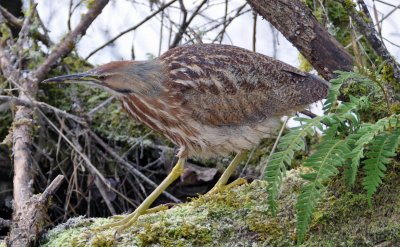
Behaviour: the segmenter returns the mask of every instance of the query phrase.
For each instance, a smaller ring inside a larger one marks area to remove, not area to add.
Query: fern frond
[[[346,166],[345,174],[344,175],[346,183],[350,186],[354,184],[361,158],[364,158],[364,150],[367,145],[372,142],[375,136],[379,134],[387,129],[400,127],[400,115],[393,115],[386,118],[381,119],[374,124],[365,124],[355,133],[348,136],[347,141],[348,145],[352,146],[352,151],[348,154],[347,158],[351,159],[351,163]]]
[[[396,130],[395,132],[391,133],[383,133],[375,137],[368,150],[366,154],[367,159],[363,162],[364,166],[365,176],[363,180],[363,184],[364,188],[367,192],[368,200],[369,205],[372,206],[372,196],[376,191],[378,186],[382,183],[382,179],[386,170],[386,165],[390,163],[390,159],[396,155],[396,151],[399,145],[400,139],[400,130]]]
[[[279,194],[279,190],[284,176],[286,172],[286,166],[290,166],[295,152],[301,150],[305,148],[305,144],[304,139],[307,136],[313,136],[315,133],[315,128],[322,128],[320,121],[321,121],[322,117],[317,117],[313,119],[307,119],[299,118],[296,120],[301,121],[306,123],[302,126],[293,128],[285,135],[281,139],[277,147],[280,151],[274,153],[270,155],[267,168],[264,177],[268,184],[267,188],[268,194],[269,211],[274,215],[276,214],[277,206],[276,200]]]
[[[338,173],[337,167],[342,166],[345,160],[344,158],[346,154],[350,152],[348,145],[345,141],[336,139],[336,140],[325,141],[319,145],[316,152],[308,158],[304,164],[305,167],[312,168],[313,172],[301,175],[303,179],[307,180],[308,182],[302,189],[298,199],[296,207],[297,211],[297,237],[299,243],[303,242],[304,238],[309,226],[313,212],[325,188],[323,183]]]
[[[340,93],[340,89],[343,83],[349,78],[351,78],[351,75],[347,74],[345,74],[349,72],[337,71],[334,72],[339,74],[339,76],[331,80],[330,81],[330,86],[326,101],[325,102],[323,108],[325,114],[329,114],[328,113],[333,111],[337,104],[337,99]]]
[[[373,86],[377,86],[375,82],[370,78],[368,76],[353,72],[338,71],[334,71],[339,75],[335,78],[330,81],[331,86],[329,90],[328,95],[323,107],[324,113],[327,114],[330,112],[334,112],[335,111],[338,104],[337,99],[340,93],[340,89],[343,83],[351,79],[361,84],[368,84]],[[365,98],[361,100],[367,99],[367,97],[363,97]]]

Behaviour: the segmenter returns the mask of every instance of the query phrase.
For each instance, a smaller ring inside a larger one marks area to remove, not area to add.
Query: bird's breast
[[[176,144],[180,146],[180,150],[177,156],[187,156],[191,155],[206,156],[224,154],[234,151],[237,152],[241,150],[249,149],[257,145],[262,138],[274,136],[280,125],[279,118],[274,117],[248,125],[234,126],[218,126],[206,125],[194,120],[189,112],[172,102],[168,103],[161,98],[142,98],[134,96],[129,96],[121,100],[124,107],[133,117],[142,122],[152,129],[162,134]]]
[[[121,99],[122,104],[126,111],[135,118],[157,132],[158,132],[164,135],[173,142],[178,145],[187,149],[199,149],[201,144],[198,143],[200,132],[199,126],[191,120],[190,115],[186,112],[175,102],[168,99],[164,99],[162,96],[158,97],[139,97],[134,95],[130,95]]]

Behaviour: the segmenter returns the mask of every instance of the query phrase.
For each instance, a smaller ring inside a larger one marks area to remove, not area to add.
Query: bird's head
[[[97,86],[106,89],[116,96],[124,96],[128,94],[157,95],[160,91],[162,87],[162,83],[165,79],[165,72],[161,63],[155,60],[150,61],[117,61],[108,63],[86,72],[55,77],[44,80],[43,83],[58,82],[63,82],[87,84]]]

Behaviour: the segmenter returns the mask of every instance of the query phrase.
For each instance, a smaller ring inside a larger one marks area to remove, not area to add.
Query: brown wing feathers
[[[179,47],[163,54],[160,59],[166,66],[169,71],[169,79],[166,83],[170,90],[182,95],[184,99],[183,107],[192,112],[193,118],[205,124],[214,125],[236,125],[260,121],[271,116],[282,115],[293,109],[309,104],[323,98],[326,94],[328,87],[325,82],[317,77],[304,73],[289,65],[266,56],[233,46],[209,44],[194,45]]]

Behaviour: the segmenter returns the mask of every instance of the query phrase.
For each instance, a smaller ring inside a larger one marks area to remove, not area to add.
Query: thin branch
[[[86,114],[90,117],[94,115],[95,113],[111,104],[112,102],[115,98],[116,97],[112,96],[110,97],[95,107]]]
[[[109,1],[110,0],[97,0],[85,15],[81,19],[80,23],[76,27],[76,28],[65,37],[61,43],[59,43],[47,58],[34,73],[34,77],[35,77],[37,81],[41,81],[45,78],[46,74],[50,71],[53,65],[55,65],[58,60],[63,57],[70,53],[79,39],[84,35],[91,24],[102,11]]]
[[[234,16],[230,17],[225,21],[224,21],[222,29],[220,31],[215,37],[212,42],[213,43],[217,41],[219,37],[224,35],[226,32],[226,30],[231,23],[233,23],[233,19],[234,20],[238,17],[252,10],[249,9],[242,12],[242,10],[244,10],[247,5],[247,3],[246,3],[239,7],[238,7]],[[220,27],[222,25],[219,23],[207,29],[203,32],[207,33],[211,31],[216,28]]]
[[[64,111],[60,109],[43,102],[36,101],[32,100],[26,100],[11,96],[6,96],[0,95],[0,101],[4,101],[18,105],[29,107],[37,107],[48,113],[51,112],[65,118],[70,119],[78,123],[86,125],[86,121],[82,118]]]
[[[105,43],[91,52],[85,58],[85,60],[87,60],[96,53],[105,47],[113,43],[119,38],[124,35],[130,32],[135,30],[142,25],[151,19],[156,15],[161,12],[166,8],[177,1],[178,0],[173,0],[168,3],[160,7],[159,9],[148,16],[140,22],[134,26],[130,28],[127,29]]]
[[[23,22],[24,21],[16,17],[12,14],[6,9],[0,5],[0,12],[5,19],[9,25],[15,28],[22,28]]]
[[[90,159],[87,155],[83,153],[83,149],[79,142],[76,134],[73,135],[72,141],[76,149],[80,151],[80,155],[83,159],[84,163],[83,161],[84,166],[88,169],[89,173],[95,178],[94,182],[101,195],[109,210],[112,215],[113,215],[117,214],[112,204],[107,195],[107,187],[111,188],[112,187],[108,184],[103,176],[99,176],[100,172],[90,161]]]
[[[253,12],[253,34],[252,47],[252,51],[255,52],[256,52],[256,39],[257,23],[257,13],[255,12]]]
[[[18,39],[16,43],[16,50],[20,52],[22,55],[23,49],[23,44],[26,43],[27,43],[27,39],[29,32],[30,25],[32,21],[35,11],[34,11],[37,5],[37,4],[32,5],[34,6],[30,6],[28,16],[25,17],[21,28],[20,30]],[[21,59],[22,59],[21,55],[20,58]]]
[[[21,29],[23,25],[23,20],[20,19],[16,17],[12,14],[6,9],[4,7],[0,6],[0,12],[1,14],[4,18],[9,26],[19,29]],[[52,43],[49,38],[45,35],[36,30],[29,30],[31,31],[33,36],[38,37],[36,38],[44,44],[44,45],[48,46],[52,45]]]
[[[391,55],[385,46],[381,39],[379,39],[379,36],[374,26],[372,19],[367,23],[357,12],[353,7],[345,8],[349,14],[352,18],[357,24],[358,29],[360,33],[362,33],[376,53],[388,62],[388,64],[392,67],[394,76],[399,84],[400,82],[400,66]],[[370,17],[368,9],[362,11],[367,11],[367,16]],[[342,4],[344,4],[344,0],[341,0]],[[363,1],[358,1],[361,2]]]
[[[48,200],[49,196],[50,196],[55,193],[55,192],[59,187],[63,181],[64,180],[64,176],[62,175],[58,175],[47,187],[44,192],[40,195],[40,201],[45,202]]]
[[[225,10],[224,10],[225,12],[223,18],[223,30],[226,30],[227,19],[228,13],[228,0],[225,0]],[[219,43],[222,43],[224,37],[224,33],[222,33],[220,37]]]
[[[107,152],[113,157],[129,171],[131,172],[142,179],[147,183],[154,188],[158,188],[158,185],[151,180],[141,172],[135,168],[122,158],[110,147],[98,136],[93,132],[89,130],[89,134],[94,138],[96,142],[100,144],[105,150]],[[162,193],[168,198],[175,202],[181,202],[180,200],[169,193],[165,191]]]
[[[184,16],[182,24],[178,32],[175,37],[173,42],[170,46],[170,48],[176,47],[178,45],[182,38],[184,33],[190,24],[197,15],[200,10],[207,1],[208,0],[203,0],[201,3],[193,13],[189,19],[190,20],[186,21],[186,17],[187,13],[185,11],[187,10],[184,8],[183,1],[181,7],[181,8],[184,14]],[[183,10],[182,8],[183,6]]]

